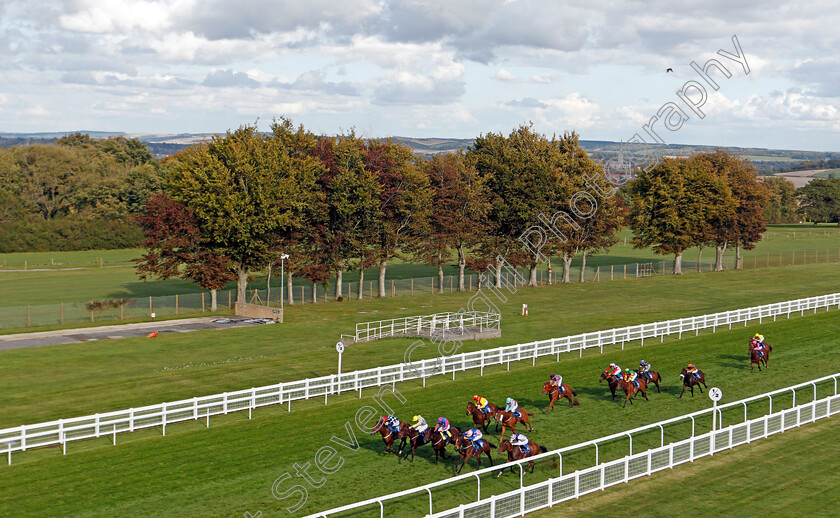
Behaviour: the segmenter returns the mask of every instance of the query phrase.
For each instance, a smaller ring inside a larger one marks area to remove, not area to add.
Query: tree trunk
[[[211,306],[210,311],[213,312],[217,311],[217,291],[216,289],[212,289],[210,290],[211,298]]]
[[[581,266],[580,277],[579,282],[583,283],[584,281],[585,283],[585,275],[586,259],[587,251],[583,250],[581,258],[582,259]]]
[[[438,264],[438,272],[439,284],[438,293],[443,295],[444,291],[444,278],[442,264]]]
[[[549,255],[548,259],[547,264],[548,284],[551,285],[552,283],[552,271],[551,258]]]
[[[293,275],[291,271],[286,272],[287,281],[286,284],[287,295],[287,299],[286,303],[290,305],[294,305],[293,284]]]
[[[537,263],[535,262],[529,265],[529,279],[528,286],[534,287],[538,286],[537,281]]]
[[[458,252],[459,278],[458,285],[458,291],[462,292],[466,291],[465,284],[465,269],[466,263],[464,250],[462,244],[457,248]]]
[[[723,271],[723,255],[727,246],[727,242],[722,245],[716,245],[716,258],[715,262],[714,271]]]
[[[682,266],[681,264],[683,252],[682,251],[675,253],[675,258],[673,272],[671,272],[675,275],[681,275],[682,273]]]
[[[313,281],[312,298],[312,303],[315,304],[317,303],[317,282]]]
[[[702,251],[703,247],[701,246],[699,249],[697,265],[696,269],[698,273],[702,271]]]
[[[266,305],[270,305],[270,292],[271,288],[270,283],[273,264],[274,263],[269,263],[268,267],[267,282],[267,288]]]
[[[385,277],[387,265],[387,261],[385,259],[381,259],[379,265],[379,275],[378,298],[386,298],[385,283]]]
[[[502,289],[502,276],[501,278],[502,265],[501,261],[497,261],[495,267],[495,289]]]
[[[563,268],[562,283],[570,283],[570,278],[571,264],[573,257],[567,253],[564,252],[562,256]]]
[[[344,264],[342,260],[338,266],[337,274],[337,278],[336,293],[335,300],[343,300],[343,291],[342,287],[343,281],[343,270]]]
[[[238,275],[237,278],[237,297],[236,301],[243,304],[247,302],[247,292],[248,270],[240,264],[237,270]]]
[[[743,258],[741,255],[741,248],[740,241],[736,239],[736,262],[735,269],[739,270],[744,268],[743,267]]]
[[[364,283],[364,266],[360,264],[360,268],[359,287],[357,299],[359,300],[363,300],[363,295],[364,291],[363,287]]]

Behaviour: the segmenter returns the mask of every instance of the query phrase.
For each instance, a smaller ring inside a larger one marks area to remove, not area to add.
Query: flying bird
[[[674,71],[673,70],[672,68],[667,68],[666,71],[666,73],[670,73]]]

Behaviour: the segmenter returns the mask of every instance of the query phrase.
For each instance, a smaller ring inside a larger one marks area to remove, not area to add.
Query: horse
[[[504,435],[506,428],[510,428],[512,432],[515,432],[515,425],[520,422],[524,423],[528,427],[528,431],[534,431],[534,430],[530,422],[529,416],[533,416],[534,414],[528,412],[521,408],[518,408],[518,412],[520,413],[520,417],[517,417],[511,412],[503,410],[499,410],[495,416],[502,425],[502,429],[500,441],[504,440]]]
[[[491,403],[488,403],[487,407],[491,412],[487,413],[477,407],[473,402],[469,402],[467,406],[466,415],[472,415],[475,426],[481,426],[486,434],[487,432],[487,425],[492,417],[497,419],[496,427],[498,430],[498,419],[494,415],[499,411],[499,407]]]
[[[773,348],[769,345],[766,345],[766,348],[763,352],[763,356],[755,347],[750,347],[749,351],[750,353],[750,363],[751,371],[752,373],[755,364],[758,364],[759,371],[761,371],[761,363],[763,362],[765,368],[768,368],[769,355]]]
[[[679,378],[683,381],[683,389],[678,399],[681,399],[687,386],[690,390],[693,398],[693,388],[696,384],[702,395],[702,388],[698,385],[702,384],[704,387],[708,388],[705,383],[705,376],[703,372],[698,369],[697,374],[699,378],[692,374],[688,374],[687,368],[683,368]]]
[[[547,447],[539,445],[533,441],[529,441],[529,451],[526,455],[522,450],[520,446],[513,446],[509,440],[501,440],[498,450],[498,453],[503,453],[507,452],[508,458],[507,463],[538,455],[538,454],[547,452]],[[529,461],[530,472],[533,473],[534,469],[534,461]],[[504,468],[498,473],[497,477],[501,477],[504,472]],[[514,472],[513,466],[510,471]]]
[[[647,384],[655,384],[657,389],[657,393],[661,393],[659,384],[662,379],[660,375],[657,371],[649,371],[646,373],[639,373],[639,377],[644,378]]]
[[[623,406],[624,409],[628,400],[632,403],[631,397],[635,394],[641,392],[644,398],[649,401],[646,395],[646,380],[638,376],[635,381],[638,383],[638,387],[632,382],[621,378],[618,382],[619,386],[625,391],[626,397]]]
[[[387,453],[395,453],[392,449],[392,447],[397,438],[397,436],[405,427],[409,427],[407,423],[400,421],[398,427],[398,431],[394,432],[386,426],[381,420],[379,424],[374,430],[369,433],[374,436],[378,432],[382,435],[383,441],[385,444]]]
[[[407,439],[410,443],[410,449],[401,460],[407,458],[410,452],[411,458],[411,462],[413,462],[415,452],[418,447],[426,444],[432,442],[432,437],[434,433],[432,428],[428,428],[422,433],[418,432],[415,428],[409,426],[400,430],[397,436],[398,439],[403,439],[397,455],[401,456],[406,445]],[[436,459],[437,457],[437,450],[436,452]]]
[[[481,454],[484,453],[489,460],[491,467],[493,466],[492,456],[491,455],[492,449],[497,447],[491,443],[487,439],[482,438],[482,447],[477,447],[473,441],[464,438],[463,436],[459,435],[454,442],[456,449],[460,454],[460,457],[462,461],[461,466],[457,469],[456,474],[459,474],[465,464],[471,457],[475,456],[478,461],[478,467],[481,468]]]
[[[612,395],[613,400],[615,398],[617,387],[618,389],[618,380],[615,375],[609,374],[606,370],[600,375],[599,383],[603,382],[605,379],[608,383],[608,385]]]
[[[579,405],[580,404],[576,397],[573,400],[573,396],[577,396],[576,392],[569,384],[561,384],[562,391],[548,382],[544,383],[542,392],[549,395],[550,403],[545,413],[548,413],[549,409],[553,411],[554,403],[562,397],[568,399],[570,407]]]
[[[442,432],[436,432],[432,431],[431,438],[431,442],[433,449],[435,452],[435,464],[438,464],[438,455],[445,460],[446,458],[446,446],[450,443],[455,444],[455,440],[460,436],[460,430],[454,426],[450,426],[449,430],[450,434],[450,438],[445,438],[442,434]]]

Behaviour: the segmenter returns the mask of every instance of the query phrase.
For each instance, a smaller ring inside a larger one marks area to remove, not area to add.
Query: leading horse
[[[605,371],[600,375],[599,383],[600,383],[606,380],[608,383],[609,389],[612,395],[613,400],[615,398],[617,387],[618,389],[618,378],[612,374]]]
[[[750,362],[751,372],[753,371],[754,365],[758,364],[759,371],[761,371],[761,364],[763,363],[765,368],[769,368],[768,363],[771,350],[772,352],[772,348],[770,345],[766,345],[766,349],[761,352],[757,349],[751,346],[749,350],[750,356]]]
[[[702,395],[702,389],[700,386],[701,383],[704,387],[708,388],[705,383],[705,374],[698,369],[696,375],[688,373],[688,369],[684,367],[679,377],[683,383],[683,388],[678,400],[682,397],[687,386],[691,390],[691,394],[693,398],[693,388],[696,384],[700,392]]]

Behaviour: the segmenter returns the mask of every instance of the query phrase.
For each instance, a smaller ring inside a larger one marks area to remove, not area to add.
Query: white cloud
[[[504,69],[500,69],[489,76],[493,79],[504,82],[509,83],[515,83],[520,81],[521,79],[517,76],[511,73]]]

